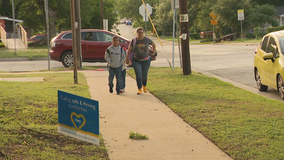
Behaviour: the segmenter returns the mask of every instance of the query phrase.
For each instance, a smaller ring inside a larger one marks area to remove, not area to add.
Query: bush
[[[200,34],[198,33],[191,33],[189,34],[190,38],[191,39],[195,39],[193,40],[197,39],[200,39]]]
[[[251,39],[255,38],[255,37],[254,33],[247,33],[246,36],[246,38]]]
[[[273,32],[277,31],[284,30],[284,26],[280,26],[276,27],[270,27],[266,28],[267,33]]]

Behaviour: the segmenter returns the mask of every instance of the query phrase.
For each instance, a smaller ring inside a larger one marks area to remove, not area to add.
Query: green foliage
[[[259,31],[260,33],[260,27],[255,27],[254,30],[254,34],[257,40],[258,38],[259,40],[260,35]]]
[[[189,33],[190,39],[197,40],[195,39],[200,39],[200,33],[190,33],[190,35]]]
[[[280,26],[276,27],[270,27],[266,28],[267,33],[273,32],[277,31],[284,30],[284,26]]]
[[[261,5],[270,4],[268,5],[277,6],[283,6],[283,0],[275,0],[271,1],[265,0],[251,0],[252,2],[257,3]]]
[[[245,15],[246,23],[243,24],[243,27],[246,28],[252,23],[253,19],[254,10],[250,2],[250,0],[218,0],[212,7],[211,9],[215,12],[214,13],[218,15],[217,20],[218,18],[219,25],[227,26],[230,27],[231,31],[231,33],[234,32],[239,33],[240,31],[240,23],[238,20],[237,10],[240,9],[244,9]]]
[[[130,139],[141,140],[147,140],[148,139],[147,135],[144,135],[137,132],[131,132],[129,133],[129,137]]]
[[[259,27],[264,28],[264,25],[267,23],[272,25],[273,26],[277,26],[279,25],[277,21],[274,19],[274,15],[275,16],[277,12],[276,9],[272,8],[274,7],[270,5],[257,5],[256,7],[253,22],[254,20],[254,26],[261,26]]]
[[[162,35],[168,35],[170,32],[172,35],[173,27],[173,10],[171,9],[171,5],[170,1],[163,1],[155,8],[157,8],[156,11],[157,12],[155,18],[154,23],[156,27],[156,29],[162,33]]]

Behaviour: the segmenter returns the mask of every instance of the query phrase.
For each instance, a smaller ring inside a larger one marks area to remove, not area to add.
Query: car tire
[[[283,80],[281,75],[278,75],[277,82],[278,91],[282,100],[284,100],[284,85]]]
[[[260,75],[257,69],[256,68],[255,74],[255,78],[258,90],[263,92],[266,91],[267,91],[268,87],[268,86],[263,85],[261,82]]]
[[[69,51],[65,53],[64,54],[62,57],[62,63],[64,66],[65,67],[70,67],[74,65],[73,58],[73,53],[70,51]]]

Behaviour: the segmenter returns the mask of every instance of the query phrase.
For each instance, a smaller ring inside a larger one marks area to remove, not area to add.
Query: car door
[[[82,59],[83,61],[89,58],[87,58],[88,56],[88,45],[89,41],[87,40],[87,36],[91,33],[89,32],[81,32],[81,39],[82,53]]]
[[[267,48],[267,53],[273,53],[273,59],[267,60],[266,61],[267,64],[265,70],[268,85],[274,87],[272,88],[276,88],[277,84],[276,85],[276,80],[277,68],[279,64],[279,54],[276,42],[274,38],[272,37],[270,37],[269,42]]]
[[[92,54],[92,57],[96,57],[95,58],[100,60],[104,60],[105,51],[111,44],[112,46],[112,39],[114,35],[110,34],[109,34],[105,32],[96,31],[95,34],[96,41],[95,42],[95,46],[94,50]]]
[[[267,47],[269,40],[269,38],[271,37],[267,36],[265,37],[264,37],[262,42],[259,48],[258,49],[257,54],[257,58],[255,59],[255,63],[259,72],[262,84],[267,84],[267,81],[265,69],[267,64],[267,61],[264,60],[263,57],[267,52]]]
[[[96,49],[96,43],[95,32],[91,31],[84,31],[86,32],[82,32],[82,57],[83,61],[93,61],[97,60],[97,57],[94,56],[94,53]]]

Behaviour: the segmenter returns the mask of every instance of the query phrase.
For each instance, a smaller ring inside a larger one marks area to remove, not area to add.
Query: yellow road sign
[[[218,18],[217,17],[217,15],[216,15],[212,12],[210,12],[209,15],[214,19]]]
[[[212,19],[211,21],[211,25],[217,25],[217,20],[216,19]]]

